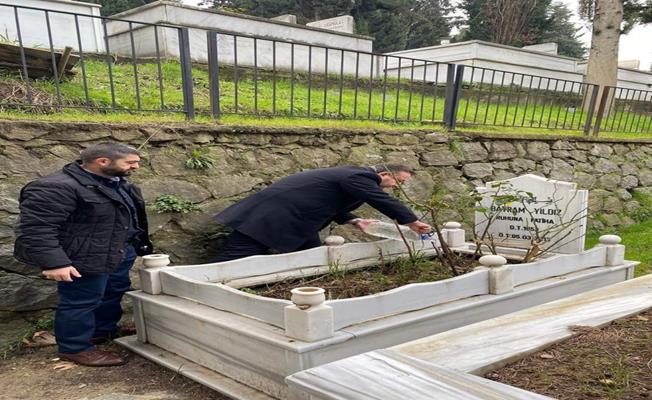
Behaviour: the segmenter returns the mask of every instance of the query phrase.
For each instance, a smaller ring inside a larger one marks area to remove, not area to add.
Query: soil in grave
[[[363,296],[378,293],[412,283],[432,282],[454,277],[452,270],[444,265],[437,259],[429,259],[418,255],[411,261],[409,257],[404,257],[385,262],[381,260],[379,265],[351,271],[347,271],[335,265],[330,265],[328,274],[297,279],[290,279],[278,282],[247,288],[239,289],[246,292],[272,298],[285,299],[289,300],[291,295],[290,290],[297,287],[308,286],[317,286],[325,289],[327,299],[337,299]],[[476,261],[469,257],[461,257],[455,272],[459,275],[469,272],[478,265]]]
[[[99,347],[128,356],[129,362],[122,366],[103,368],[91,368],[62,362],[57,359],[56,346],[23,349],[0,361],[0,400],[37,399],[62,400],[112,398],[127,398],[126,395],[140,396],[144,399],[159,400],[227,400],[227,397],[211,389],[182,376],[175,371],[168,370],[141,357],[127,351],[115,344],[107,344]]]
[[[487,374],[487,378],[540,394],[564,400],[647,400],[652,399],[652,309],[638,315],[615,321],[603,328],[575,327],[576,336],[515,363]]]

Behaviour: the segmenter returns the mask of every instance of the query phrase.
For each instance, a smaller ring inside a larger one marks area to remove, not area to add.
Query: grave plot
[[[652,306],[652,275],[647,275],[455,329],[385,349],[373,351],[295,373],[286,379],[297,399],[326,400],[346,399],[427,400],[440,398],[466,400],[539,400],[557,398],[566,400],[591,398],[636,399],[649,398],[650,376],[649,362],[650,349],[649,311]],[[637,316],[627,321],[610,322],[631,315]],[[502,383],[479,377],[490,371],[489,377]],[[526,356],[543,348],[545,352]],[[574,359],[576,363],[571,365],[564,359]],[[500,367],[517,360],[514,366]],[[608,324],[604,332],[598,328]]]
[[[348,298],[327,299],[323,289],[318,287],[294,288],[291,300],[261,296],[241,289],[332,272],[334,268],[347,271],[378,264],[380,259],[390,260],[407,255],[405,243],[395,240],[342,244],[331,241],[330,245],[293,253],[254,257],[214,264],[147,268],[141,271],[141,291],[129,293],[134,305],[138,336],[120,341],[132,350],[236,398],[251,398],[252,388],[264,398],[288,398],[289,394],[284,378],[296,372],[375,349],[388,347],[631,278],[636,262],[624,261],[624,247],[617,236],[605,235],[594,249],[563,254],[552,251],[532,262],[509,265],[504,257],[491,255],[480,258],[481,266],[463,275],[438,281],[413,283],[378,293]],[[444,241],[456,252],[473,252],[478,243],[464,242],[464,231],[456,224],[447,224],[442,232]],[[425,256],[434,257],[442,244],[435,240],[412,243]],[[491,245],[509,257],[526,255],[529,249]],[[573,236],[581,233],[583,242],[583,231],[571,227]]]

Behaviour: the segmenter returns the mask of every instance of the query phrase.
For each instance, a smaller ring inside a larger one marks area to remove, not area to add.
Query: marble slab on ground
[[[296,373],[286,379],[290,387],[319,400],[407,400],[542,400],[550,398],[472,375],[434,365],[387,350],[378,350],[351,357],[321,366]]]
[[[134,352],[178,373],[234,399],[261,400],[273,400],[275,399],[259,391],[238,382],[207,368],[203,367],[184,358],[155,346],[138,341],[135,335],[116,339],[116,342]]]
[[[483,374],[508,363],[520,359],[525,355],[539,350],[574,335],[569,327],[576,326],[598,327],[616,319],[636,314],[652,307],[652,274],[641,277],[530,308],[399,345],[390,348],[392,351],[445,367],[475,374]]]

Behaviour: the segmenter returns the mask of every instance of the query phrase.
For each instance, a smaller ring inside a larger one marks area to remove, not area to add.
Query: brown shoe
[[[118,366],[126,363],[126,359],[116,354],[101,350],[95,349],[73,354],[68,354],[60,353],[58,357],[62,360],[71,361],[81,365],[93,367],[99,367]]]

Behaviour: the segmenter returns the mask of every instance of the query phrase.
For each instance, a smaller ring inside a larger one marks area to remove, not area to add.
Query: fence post
[[[461,97],[461,90],[462,82],[464,74],[464,65],[457,65],[453,90],[451,106],[450,107],[450,115],[449,122],[450,120],[449,130],[454,130],[456,126],[457,111],[459,105],[459,101]]]
[[[216,119],[220,118],[219,70],[218,51],[218,43],[217,32],[207,31],[208,63],[210,100],[212,116]]]
[[[599,86],[594,84],[592,91],[590,95],[589,106],[587,112],[586,119],[584,127],[584,132],[585,136],[589,135],[592,123],[592,119],[595,111],[595,104],[596,104],[599,91]]]
[[[447,69],[446,89],[444,111],[444,125],[449,130],[454,130],[456,123],[456,116],[459,102],[460,92],[464,69],[464,65],[460,65],[448,64]]]
[[[602,120],[603,119],[607,101],[609,97],[610,87],[604,86],[602,91],[602,95],[600,101],[597,112],[596,119],[593,129],[593,136],[598,137],[600,129]]]
[[[448,64],[447,67],[446,86],[444,104],[444,113],[443,118],[444,126],[448,129],[450,129],[451,123],[450,118],[451,114],[450,111],[452,104],[452,100],[454,88],[455,66],[454,64]],[[434,83],[437,85],[438,81]]]
[[[180,58],[182,81],[182,89],[184,104],[184,109],[187,119],[192,120],[195,115],[194,108],[193,90],[192,67],[190,53],[189,32],[188,28],[178,28]]]

